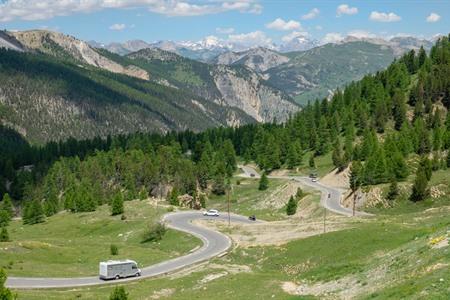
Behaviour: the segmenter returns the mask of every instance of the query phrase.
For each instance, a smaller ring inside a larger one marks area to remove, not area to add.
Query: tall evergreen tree
[[[391,180],[391,181],[388,192],[386,198],[391,201],[395,200],[399,194],[398,184],[396,180],[394,179],[395,180]]]
[[[2,210],[6,212],[9,217],[9,221],[10,220],[14,217],[14,208],[10,197],[8,193],[6,193],[3,195],[3,199],[1,203],[0,204],[0,210]]]
[[[125,213],[124,212],[124,203],[122,194],[119,190],[119,192],[116,192],[112,199],[111,204],[111,215],[113,216],[121,214]]]
[[[416,202],[424,200],[428,195],[429,194],[428,187],[428,182],[427,177],[423,168],[418,168],[412,189],[412,192],[410,198],[411,201]]]
[[[269,182],[266,172],[263,172],[263,173],[259,181],[259,184],[258,189],[262,191],[265,190],[267,190],[269,183]]]
[[[396,130],[400,130],[401,127],[406,120],[406,112],[407,110],[405,101],[405,97],[403,92],[399,90],[397,90],[394,95],[392,99],[393,105],[393,115],[394,119],[395,127]]]
[[[23,216],[22,215],[23,222],[24,224],[28,224],[30,225],[39,223],[44,222],[45,218],[45,217],[41,201],[37,199],[33,199],[35,200],[28,200],[24,207]]]
[[[288,202],[286,207],[286,211],[287,215],[294,215],[296,213],[297,207],[297,203],[296,199],[292,196],[291,196]]]
[[[309,166],[311,169],[315,169],[316,167],[314,156],[312,153],[309,160]]]

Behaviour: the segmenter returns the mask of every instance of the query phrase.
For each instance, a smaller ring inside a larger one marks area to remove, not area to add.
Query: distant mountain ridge
[[[217,126],[235,126],[256,122],[282,121],[300,108],[290,97],[267,85],[258,74],[244,67],[214,66],[185,58],[171,52],[147,49],[128,56],[121,56],[102,49],[94,48],[85,42],[64,34],[42,30],[31,30],[20,32],[2,32],[0,38],[0,123],[15,129],[29,140],[37,143],[74,137],[79,139],[141,131],[162,132],[184,130],[198,131]]]

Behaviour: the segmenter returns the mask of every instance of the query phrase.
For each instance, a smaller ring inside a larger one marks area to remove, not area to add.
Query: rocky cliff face
[[[227,105],[238,108],[244,111],[255,119],[260,122],[270,122],[274,120],[281,121],[286,120],[289,115],[300,108],[280,92],[273,89],[263,84],[262,78],[255,73],[245,70],[243,75],[241,70],[232,69],[225,66],[219,66],[213,73],[215,83],[222,96],[222,101]]]
[[[33,31],[12,32],[8,32],[25,47],[29,49],[36,50],[52,55],[59,56],[66,56],[71,57],[81,62],[107,70],[116,73],[124,74],[129,76],[149,80],[149,74],[145,71],[135,66],[123,66],[103,56],[85,42],[70,36],[55,32],[40,30],[31,30]]]
[[[218,56],[213,62],[217,64],[230,65],[243,65],[257,72],[264,72],[271,68],[278,66],[289,61],[289,58],[274,51],[270,50],[266,48],[259,47],[242,52],[227,52]]]
[[[144,49],[126,56],[153,74],[152,80],[159,82],[165,82],[166,85],[188,90],[203,98],[221,105],[240,109],[259,122],[269,122],[275,120],[282,121],[287,119],[290,114],[300,109],[290,98],[278,90],[267,85],[261,76],[246,66],[212,65],[189,59],[170,52],[159,49]],[[229,124],[236,124],[232,117]],[[277,53],[271,52],[270,56]],[[259,49],[265,53],[264,49]]]

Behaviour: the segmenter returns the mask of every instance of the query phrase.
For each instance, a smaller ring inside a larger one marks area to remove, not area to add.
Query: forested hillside
[[[222,106],[194,95],[188,91],[176,89],[120,74],[116,74],[86,65],[80,65],[67,60],[59,60],[45,54],[33,53],[22,53],[10,50],[0,49],[0,118],[4,124],[16,129],[29,141],[39,144],[52,140],[56,141],[70,137],[84,139],[99,136],[105,137],[109,134],[117,134],[137,132],[166,132],[172,130],[202,130],[213,126],[243,124],[255,121],[241,110]]]
[[[442,37],[428,54],[422,49],[417,53],[412,51],[391,64],[386,70],[365,77],[360,81],[349,84],[343,91],[337,91],[330,101],[326,99],[310,104],[284,124],[257,124],[242,126],[238,128],[217,128],[195,133],[189,131],[164,135],[137,134],[82,142],[52,143],[41,149],[31,148],[8,130],[4,131],[17,151],[11,151],[12,147],[5,147],[3,164],[14,167],[2,168],[2,177],[13,181],[8,191],[26,207],[43,207],[43,212],[50,215],[62,209],[77,211],[94,210],[97,205],[110,202],[114,194],[121,193],[128,199],[149,195],[166,196],[171,201],[175,201],[175,195],[186,193],[194,197],[210,193],[224,193],[228,179],[236,168],[236,155],[243,157],[246,161],[255,161],[262,170],[269,171],[283,167],[293,168],[307,162],[312,165],[315,158],[331,152],[335,166],[342,170],[351,163],[351,181],[352,187],[404,180],[410,174],[416,174],[410,200],[421,201],[428,196],[427,183],[432,175],[432,171],[450,166],[449,152],[450,142],[450,116],[447,112],[450,106],[450,45],[448,37]],[[30,171],[25,170],[14,172],[20,164],[29,163],[16,155],[22,152],[36,166]]]
[[[266,74],[269,83],[279,89],[283,90],[302,104],[306,104],[308,100],[320,99],[329,95],[337,88],[340,88],[352,81],[361,79],[365,75],[378,71],[386,67],[393,61],[396,56],[394,49],[387,44],[383,45],[376,44],[364,41],[355,41],[338,44],[328,44],[305,51],[299,52],[293,52],[284,54],[290,58],[288,62],[267,70]]]

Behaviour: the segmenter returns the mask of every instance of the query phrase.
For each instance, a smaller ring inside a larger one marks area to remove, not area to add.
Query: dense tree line
[[[342,171],[352,162],[352,185],[356,186],[404,180],[410,173],[415,172],[407,161],[412,154],[431,158],[432,170],[448,166],[450,161],[450,117],[447,111],[450,107],[450,50],[449,37],[442,37],[427,55],[422,47],[418,52],[411,51],[393,63],[385,70],[348,85],[345,89],[336,91],[331,99],[325,99],[308,104],[302,111],[293,116],[284,124],[252,124],[234,128],[215,128],[196,133],[191,131],[171,132],[164,135],[143,133],[80,141],[72,139],[62,142],[53,142],[40,147],[30,146],[18,135],[5,128],[0,128],[5,141],[0,147],[1,155],[1,194],[6,192],[6,181],[12,182],[8,190],[13,199],[25,201],[23,212],[39,210],[38,205],[47,216],[64,208],[75,212],[93,210],[100,204],[111,203],[117,193],[121,193],[125,200],[144,197],[150,194],[158,194],[164,184],[174,187],[168,197],[175,205],[178,195],[184,194],[197,195],[197,190],[210,190],[218,194],[225,193],[227,177],[232,175],[236,167],[236,155],[247,161],[254,161],[265,172],[283,167],[294,168],[305,164],[305,154],[310,153],[308,165],[315,168],[314,156],[331,155],[333,164]],[[32,223],[40,221],[42,214],[34,215],[30,214],[28,220]],[[21,166],[32,164],[33,169],[20,171]],[[418,172],[417,177],[423,177],[423,172]],[[421,179],[417,186],[423,186]]]

